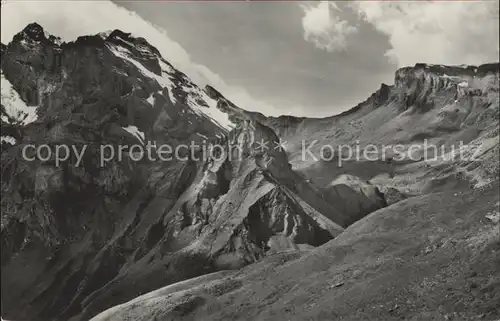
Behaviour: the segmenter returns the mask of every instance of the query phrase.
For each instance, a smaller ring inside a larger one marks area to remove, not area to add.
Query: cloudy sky
[[[440,64],[479,64],[498,60],[499,51],[498,36],[498,1],[389,1],[337,2],[331,1],[305,2],[237,1],[180,1],[37,1],[2,1],[1,40],[6,43],[29,22],[36,21],[50,32],[67,40],[73,40],[80,35],[96,33],[117,28],[146,38],[161,51],[163,56],[201,85],[210,83],[243,108],[262,112],[269,115],[290,114],[301,116],[329,116],[350,108],[366,98],[384,82],[391,85],[396,68],[422,62]]]

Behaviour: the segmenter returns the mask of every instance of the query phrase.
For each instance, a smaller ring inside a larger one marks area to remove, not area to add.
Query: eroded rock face
[[[288,142],[287,152],[292,167],[309,178],[321,189],[328,188],[330,182],[345,174],[354,175],[383,189],[393,187],[407,195],[415,195],[456,185],[477,187],[486,185],[498,179],[498,162],[492,162],[498,152],[499,96],[499,63],[493,63],[477,66],[450,66],[421,64],[396,70],[393,86],[383,85],[365,101],[339,115],[323,118],[276,117],[266,123],[280,133],[280,137]],[[335,152],[334,156],[321,158],[321,148],[326,147]],[[389,190],[388,204],[402,198]],[[371,160],[366,159],[363,152],[373,150],[374,145],[377,150]],[[398,160],[394,156],[398,151],[405,155]],[[305,148],[309,153],[304,153]]]
[[[449,66],[437,65],[417,64],[413,67],[400,68],[396,73],[395,78],[395,85],[403,105],[407,108],[414,106],[419,112],[424,112],[442,103],[441,99],[444,93],[451,93],[454,97],[456,101],[470,97],[487,95],[491,92],[498,92],[498,85],[494,83],[486,84],[491,80],[498,79],[498,64],[486,64],[478,67],[474,66]]]
[[[212,88],[201,89],[161,57],[158,51],[144,40],[116,30],[108,34],[80,37],[75,42],[63,43],[36,24],[30,24],[2,49],[2,302],[2,316],[16,320],[86,320],[104,309],[159,287],[220,269],[239,267],[259,260],[269,253],[320,245],[339,234],[345,222],[343,214],[319,196],[313,188],[291,170],[286,153],[276,148],[278,139],[274,131],[255,120]],[[183,148],[176,159],[161,160],[157,146],[167,144],[173,148],[193,143],[199,145],[192,154]],[[46,144],[52,153],[45,161],[35,159],[35,147],[22,152],[27,145]],[[68,158],[62,161],[53,155],[62,144],[73,148]],[[151,157],[138,157],[135,145],[150,153]],[[4,80],[9,86],[9,99],[3,99]],[[268,141],[268,148],[258,148],[261,141]]]
[[[386,202],[388,206],[399,202],[409,197],[402,192],[395,188],[391,187],[382,187],[380,190],[382,194],[384,199]]]

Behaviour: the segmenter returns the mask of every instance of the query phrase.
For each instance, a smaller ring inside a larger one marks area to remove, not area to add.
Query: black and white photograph
[[[338,1],[228,0],[1,0],[1,136],[0,149],[1,197],[1,321],[500,321],[500,21],[500,0]]]

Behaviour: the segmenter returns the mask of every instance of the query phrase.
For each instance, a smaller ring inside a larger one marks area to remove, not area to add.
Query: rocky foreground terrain
[[[252,106],[236,106],[213,87],[200,87],[162,57],[154,45],[119,30],[81,37],[69,44],[46,32],[34,22],[1,47],[2,87],[1,124],[2,218],[1,233],[2,317],[12,321],[237,320],[499,320],[500,312],[499,112],[499,63],[476,66],[450,66],[419,64],[396,71],[394,85],[383,85],[365,101],[343,114],[325,118],[268,117],[251,111]],[[346,145],[363,152],[374,146],[398,146],[373,159],[351,157]],[[176,158],[164,159],[159,146],[177,147],[195,144],[195,149],[181,148]],[[439,147],[439,157],[430,157],[428,143]],[[35,154],[43,144],[43,155]]]

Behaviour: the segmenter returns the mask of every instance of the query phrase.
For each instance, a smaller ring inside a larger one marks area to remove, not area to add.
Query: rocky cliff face
[[[449,127],[447,123],[454,122],[450,131],[459,131],[465,127],[479,126],[483,129],[498,119],[498,109],[499,63],[492,63],[479,66],[453,66],[418,64],[412,67],[401,68],[395,72],[394,85],[383,85],[366,100],[349,110],[338,115],[324,118],[310,118],[287,116],[267,119],[267,124],[278,132],[282,138],[291,142],[289,153],[294,153],[295,141],[304,138],[303,132],[312,135],[309,141],[316,139],[336,145],[353,142],[357,138],[363,146],[376,140],[369,138],[383,139],[383,143],[394,141],[401,142],[404,134],[417,134],[417,130],[424,131],[429,128],[425,123]],[[418,113],[403,133],[397,133],[404,128],[403,117]],[[453,109],[457,114],[455,118],[448,111]],[[388,134],[394,135],[392,141]],[[436,133],[438,137],[444,133]],[[291,156],[294,163],[296,157]],[[428,117],[418,117],[424,114]],[[383,127],[384,121],[388,125]]]
[[[418,64],[413,67],[402,68],[396,72],[395,79],[395,88],[399,89],[400,99],[407,108],[414,106],[421,111],[425,111],[432,108],[441,102],[439,99],[448,93],[454,96],[456,102],[467,97],[482,96],[492,92],[498,92],[498,64],[486,64],[478,67],[472,66],[450,66],[436,65]]]
[[[237,268],[254,262],[272,253],[318,246],[337,236],[349,222],[349,218],[313,186],[293,171],[274,131],[226,99],[213,87],[201,89],[162,57],[159,52],[144,39],[133,37],[119,30],[80,38],[67,44],[48,34],[38,24],[30,24],[14,38],[12,42],[2,46],[2,222],[2,316],[16,320],[87,320],[100,311],[158,287],[220,269]],[[167,146],[179,152],[166,159],[159,146]]]

